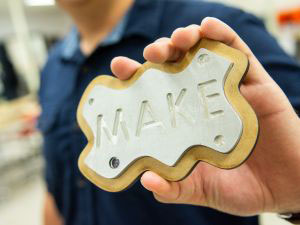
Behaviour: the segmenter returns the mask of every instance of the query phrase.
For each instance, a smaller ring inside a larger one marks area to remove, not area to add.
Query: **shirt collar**
[[[132,7],[120,22],[106,38],[98,45],[101,47],[112,45],[117,43],[124,37],[128,37],[134,35],[141,35],[151,39],[152,40],[157,37],[162,10],[162,0],[136,0]],[[73,27],[68,35],[64,40],[62,44],[62,58],[65,60],[70,60],[75,57],[76,53],[80,52],[79,45],[79,34],[77,28]]]
[[[65,39],[63,43],[62,57],[66,60],[69,60],[74,57],[74,56],[79,49],[79,45],[80,39],[78,31],[76,27],[73,27],[68,35]],[[125,29],[128,22],[128,15],[126,14],[122,20],[120,22],[113,30],[99,45],[100,46],[107,46],[112,45],[119,42],[122,38],[124,34]]]

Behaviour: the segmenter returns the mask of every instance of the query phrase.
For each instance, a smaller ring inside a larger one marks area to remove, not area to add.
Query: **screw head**
[[[115,169],[119,166],[120,162],[118,158],[114,157],[112,157],[109,162],[109,166],[113,169]]]

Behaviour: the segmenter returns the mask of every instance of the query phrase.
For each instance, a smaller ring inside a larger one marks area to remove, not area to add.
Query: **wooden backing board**
[[[155,64],[148,62],[144,63],[142,66],[129,80],[121,81],[111,76],[98,76],[89,84],[83,95],[78,107],[77,114],[78,123],[88,140],[88,144],[84,149],[81,154],[78,162],[79,168],[83,175],[100,188],[112,192],[117,192],[125,189],[129,186],[145,171],[150,170],[158,174],[169,181],[178,181],[184,178],[189,174],[199,161],[203,161],[220,168],[229,169],[236,167],[245,161],[250,154],[256,143],[259,129],[256,115],[251,107],[240,93],[239,88],[241,82],[248,69],[249,63],[247,57],[243,53],[224,44],[216,41],[205,39],[201,39],[185,56],[180,62],[173,63]],[[94,137],[90,128],[82,115],[83,105],[87,100],[89,92],[97,85],[105,86],[114,89],[125,89],[132,85],[148,68],[155,68],[171,74],[180,72],[188,65],[200,48],[204,48],[226,58],[234,64],[225,82],[224,87],[225,94],[229,102],[239,115],[243,124],[243,128],[240,140],[232,151],[226,154],[218,152],[207,147],[201,146],[190,147],[174,167],[168,166],[151,157],[144,157],[137,160],[126,169],[121,175],[116,178],[111,179],[102,177],[87,166],[84,162],[94,143]]]

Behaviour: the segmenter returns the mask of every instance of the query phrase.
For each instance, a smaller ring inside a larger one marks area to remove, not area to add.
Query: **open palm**
[[[300,187],[294,184],[300,183],[300,142],[297,137],[300,133],[300,123],[297,116],[285,95],[264,69],[247,46],[231,28],[219,20],[212,18],[207,18],[199,25],[193,25],[175,30],[170,38],[162,38],[145,48],[144,57],[151,62],[158,63],[176,60],[194,45],[203,37],[223,42],[228,45],[244,52],[249,57],[250,65],[248,73],[241,87],[241,92],[251,105],[257,114],[260,126],[260,133],[258,142],[253,153],[245,163],[239,167],[231,170],[225,170],[214,167],[203,162],[199,163],[187,178],[179,182],[169,182],[150,171],[144,173],[141,179],[143,186],[154,193],[157,200],[168,203],[182,203],[206,206],[237,215],[253,215],[265,211],[274,211],[278,212],[291,211],[299,211]],[[117,57],[112,62],[112,72],[121,79],[128,79],[141,65],[135,61],[124,57]]]

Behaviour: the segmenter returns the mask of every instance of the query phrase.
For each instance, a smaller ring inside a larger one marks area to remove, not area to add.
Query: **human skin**
[[[164,203],[176,203],[206,206],[231,214],[243,216],[255,215],[262,212],[300,212],[300,120],[283,92],[261,65],[249,48],[229,26],[214,18],[205,18],[200,25],[193,25],[175,30],[170,38],[162,38],[144,48],[144,58],[154,63],[162,63],[168,61],[176,61],[202,38],[208,38],[222,42],[245,53],[249,59],[250,65],[248,73],[240,88],[242,94],[252,106],[256,113],[259,121],[260,131],[258,142],[252,154],[246,162],[239,167],[231,170],[220,169],[203,162],[198,163],[191,174],[184,180],[177,182],[170,182],[150,171],[145,172],[141,178],[142,185],[148,190],[153,192],[156,199]],[[131,77],[141,66],[138,62],[125,57],[117,57],[112,60],[111,67],[113,73],[121,80],[125,80]]]
[[[46,225],[63,225],[63,219],[59,213],[54,200],[53,196],[48,192],[47,192],[44,198],[44,202],[43,217],[43,224]]]

